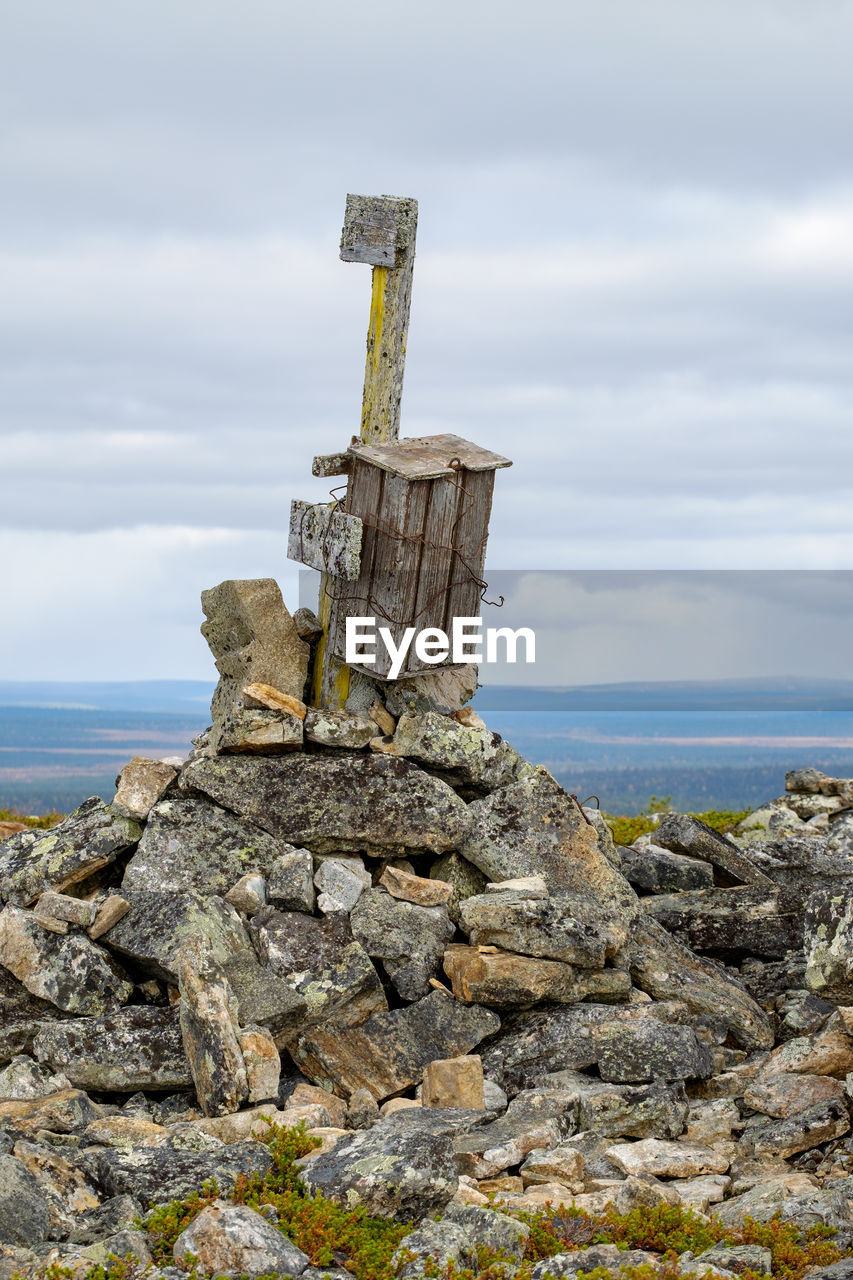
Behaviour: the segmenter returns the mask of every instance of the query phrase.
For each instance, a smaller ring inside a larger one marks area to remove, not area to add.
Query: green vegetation
[[[654,815],[671,810],[670,797],[660,798],[652,795],[649,803],[641,814],[633,816],[615,816],[607,814],[603,815],[617,845],[630,846],[640,835],[653,833],[659,821]],[[752,810],[741,811],[725,810],[711,810],[690,815],[722,834],[726,834],[734,829]]]
[[[55,812],[39,816],[27,816],[11,810],[0,809],[0,822],[19,822],[30,828],[43,829],[50,829],[59,823],[65,815]]]
[[[675,1280],[677,1255],[689,1249],[698,1255],[716,1243],[762,1245],[772,1252],[772,1276],[778,1280],[801,1280],[808,1270],[829,1265],[844,1256],[832,1239],[833,1229],[820,1225],[802,1231],[776,1217],[764,1224],[748,1219],[740,1228],[727,1228],[714,1218],[706,1218],[686,1208],[664,1205],[618,1214],[614,1209],[593,1216],[572,1206],[513,1214],[531,1228],[517,1280],[529,1280],[534,1265],[555,1255],[581,1249],[593,1244],[614,1243],[620,1249],[640,1249],[659,1254],[661,1265],[612,1269],[599,1268],[579,1275],[579,1280]],[[301,1127],[290,1130],[273,1125],[265,1138],[274,1160],[269,1173],[241,1179],[226,1199],[255,1208],[269,1204],[278,1211],[278,1228],[310,1257],[312,1265],[345,1267],[358,1280],[393,1280],[391,1257],[414,1225],[372,1216],[362,1208],[347,1209],[319,1194],[308,1198],[295,1163],[319,1143]],[[138,1226],[146,1231],[156,1265],[173,1265],[172,1245],[201,1209],[221,1193],[212,1181],[200,1192],[152,1210]],[[429,1265],[426,1272],[436,1280],[507,1280],[506,1259],[485,1246],[479,1250],[475,1268]],[[145,1269],[131,1257],[91,1269],[86,1280],[139,1280]],[[54,1265],[41,1272],[42,1280],[73,1280],[72,1268]],[[765,1280],[758,1273],[742,1269],[743,1280]],[[194,1268],[187,1280],[200,1280]]]

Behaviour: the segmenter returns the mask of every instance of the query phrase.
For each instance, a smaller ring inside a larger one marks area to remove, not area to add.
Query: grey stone
[[[333,1019],[339,1028],[357,1024],[388,1008],[379,976],[363,948],[354,941],[347,916],[339,911],[319,920],[300,912],[280,912],[268,907],[252,918],[250,929],[260,963],[236,964],[232,958],[225,971],[238,998],[241,1019],[268,1026],[281,1044],[296,1032]]]
[[[293,615],[293,620],[299,637],[311,645],[322,637],[323,630],[322,625],[316,614],[305,606],[296,610]]]
[[[225,901],[242,913],[252,915],[267,904],[267,881],[260,873],[250,872],[241,877],[225,895]]]
[[[86,1129],[89,1124],[102,1117],[102,1108],[91,1101],[87,1094],[79,1090],[68,1088],[42,1098],[9,1100],[0,1103],[0,1127],[7,1126],[18,1135],[45,1132],[53,1134],[76,1134]]]
[[[677,1138],[684,1130],[690,1109],[683,1081],[666,1082],[660,1081],[637,1086],[606,1083],[572,1071],[560,1071],[545,1077],[544,1084],[558,1087],[573,1095],[576,1101],[578,1129],[583,1133],[604,1137],[661,1138]],[[621,1176],[610,1161],[602,1159],[601,1168],[590,1176],[604,1177]],[[587,1174],[590,1175],[590,1158],[603,1157],[604,1147],[587,1152]],[[624,1024],[628,1030],[632,1024]]]
[[[49,921],[60,922],[86,928],[93,924],[99,908],[95,902],[58,893],[53,890],[47,890],[39,896],[33,912],[40,921]]]
[[[617,912],[611,913],[608,905],[587,895],[563,893],[544,899],[531,898],[518,893],[484,894],[466,899],[460,906],[461,926],[473,945],[493,945],[514,953],[562,961],[587,969],[599,969],[624,946],[629,935],[627,925]]]
[[[186,941],[178,957],[178,974],[180,994],[179,1015],[183,1047],[192,1075],[201,1109],[206,1116],[225,1115],[238,1110],[249,1094],[246,1067],[240,1045],[237,1002],[225,977],[214,958],[211,945],[203,934]]]
[[[761,1274],[770,1274],[772,1270],[772,1255],[770,1250],[760,1245],[732,1245],[719,1243],[704,1251],[697,1260],[700,1265],[710,1267],[716,1270],[720,1268],[738,1273],[744,1268]]]
[[[137,1197],[144,1205],[162,1203],[185,1197],[199,1190],[205,1180],[215,1178],[221,1193],[232,1189],[241,1174],[265,1174],[272,1167],[272,1157],[264,1144],[253,1141],[214,1145],[205,1150],[194,1150],[179,1146],[172,1137],[156,1147],[131,1149],[105,1148],[94,1153],[92,1159],[97,1168],[100,1182],[108,1194],[114,1196],[129,1194]]]
[[[813,767],[791,770],[785,774],[785,786],[787,792],[797,792],[809,794],[818,794],[821,790],[821,783],[827,779],[827,775]]]
[[[743,1145],[748,1146],[758,1155],[774,1155],[786,1159],[800,1152],[809,1150],[823,1143],[842,1136],[850,1130],[850,1122],[845,1102],[841,1099],[831,1099],[816,1104],[804,1110],[779,1119],[754,1121],[747,1125],[741,1139]]]
[[[622,873],[633,887],[645,893],[666,893],[705,889],[713,887],[713,872],[710,864],[697,859],[670,852],[650,842],[620,849]]]
[[[349,712],[324,709],[320,710],[312,708],[308,710],[304,723],[304,735],[308,740],[321,745],[359,750],[367,747],[377,733],[377,727],[374,721],[367,717],[354,714]]]
[[[119,1006],[128,1000],[133,989],[122,970],[98,945],[81,933],[57,934],[40,925],[32,913],[13,906],[7,906],[0,914],[0,961],[32,994],[49,1001],[62,1011],[78,1014],[98,1014]]]
[[[350,916],[353,935],[373,960],[379,959],[398,993],[405,1000],[412,1001],[430,993],[430,977],[435,977],[440,970],[444,949],[456,932],[445,910],[441,906],[423,907],[393,897],[383,889],[377,888],[364,893],[354,907]]]
[[[75,1226],[69,1234],[69,1243],[89,1244],[110,1235],[133,1228],[136,1219],[142,1216],[142,1205],[134,1196],[126,1194],[110,1198],[94,1208],[88,1210],[80,1215]]]
[[[113,1013],[102,1016],[44,1025],[35,1039],[34,1054],[41,1061],[64,1074],[79,1088],[133,1093],[137,1089],[181,1089],[192,1085],[192,1077],[183,1049],[177,1007],[131,1006]]]
[[[445,1269],[451,1264],[464,1264],[469,1254],[465,1232],[461,1227],[445,1218],[438,1222],[425,1219],[413,1232],[404,1237],[391,1260],[394,1275],[400,1280],[424,1280],[429,1275],[436,1275],[436,1269]]]
[[[486,1246],[501,1253],[514,1264],[520,1264],[531,1229],[524,1223],[492,1208],[486,1209],[471,1205],[465,1205],[453,1202],[448,1205],[441,1221],[451,1223],[461,1228],[469,1254],[474,1255],[478,1246]]]
[[[315,888],[319,890],[317,904],[319,909],[325,913],[337,911],[350,912],[355,906],[365,889],[369,888],[371,883],[370,873],[366,871],[363,862],[358,856],[349,856],[327,857],[322,860],[314,878]]]
[[[808,1185],[808,1180],[802,1175],[792,1175],[786,1178],[765,1180],[751,1190],[726,1201],[715,1210],[716,1216],[724,1226],[741,1225],[747,1216],[758,1222],[767,1222],[777,1214],[785,1222],[790,1222],[803,1231],[814,1225],[823,1224],[849,1233],[851,1226],[851,1219],[848,1196],[830,1186],[820,1189]]]
[[[557,1148],[565,1138],[576,1130],[576,1101],[573,1093],[557,1088],[523,1092],[510,1102],[505,1114],[491,1122],[479,1125],[454,1137],[454,1149],[459,1172],[479,1179],[491,1177],[520,1164],[531,1151]]]
[[[47,1201],[35,1178],[19,1159],[7,1154],[0,1154],[0,1243],[26,1247],[40,1245],[48,1236],[50,1221]]]
[[[730,952],[768,958],[783,958],[789,951],[801,949],[803,940],[803,896],[796,888],[775,886],[771,888],[746,886],[731,888],[709,889],[654,897],[643,902],[646,912],[695,951]]]
[[[271,904],[282,911],[294,910],[312,913],[314,909],[313,858],[309,851],[285,845],[284,850],[269,868],[267,888],[268,898]]]
[[[531,1280],[544,1280],[548,1277],[559,1280],[576,1276],[580,1272],[589,1272],[601,1267],[616,1272],[623,1268],[647,1266],[657,1269],[660,1263],[660,1255],[640,1250],[620,1250],[616,1244],[599,1244],[567,1253],[554,1255],[536,1264],[531,1271]]]
[[[70,1082],[63,1076],[56,1076],[27,1055],[17,1055],[0,1074],[0,1100],[44,1097],[70,1087]]]
[[[381,855],[405,851],[443,852],[458,847],[473,822],[468,807],[446,783],[423,772],[410,762],[390,756],[355,754],[309,756],[298,754],[277,758],[240,758],[200,759],[187,766],[181,777],[181,787],[200,793],[254,821],[275,836],[318,853],[364,851]]]
[[[122,892],[129,893],[142,890],[160,892],[194,891],[204,895],[215,894],[223,895],[247,872],[268,873],[288,848],[259,827],[205,800],[177,797],[161,801],[152,810],[138,847],[128,864],[122,882]]]
[[[78,1162],[69,1160],[65,1154],[72,1154],[64,1142],[62,1154],[44,1142],[21,1139],[14,1144],[14,1155],[34,1177],[47,1205],[50,1224],[49,1235],[54,1239],[65,1239],[76,1223],[76,1214],[82,1209],[96,1207],[100,1200],[98,1189]],[[38,1134],[38,1138],[45,1138],[45,1134]]]
[[[311,1160],[303,1175],[310,1193],[319,1192],[351,1208],[361,1206],[380,1217],[416,1220],[445,1207],[455,1193],[458,1183],[450,1128],[443,1132],[438,1124],[431,1133],[423,1127],[420,1118],[410,1119],[412,1112],[400,1112],[347,1139],[341,1139],[332,1150]]]
[[[744,884],[771,885],[772,881],[752,863],[750,859],[729,839],[697,819],[685,814],[669,813],[664,815],[655,831],[655,840],[657,844],[674,852],[691,855],[707,861]]]
[[[634,1083],[693,1078],[706,1078],[712,1074],[712,1056],[709,1047],[699,1042],[692,1027],[662,1024],[650,1018],[633,1024],[609,1024],[594,1033],[599,1074],[603,1080],[616,1083]]]
[[[535,875],[542,875],[552,893],[579,893],[606,902],[610,919],[624,911],[630,918],[637,910],[636,894],[620,874],[612,868],[601,850],[596,829],[572,799],[543,767],[537,767],[522,779],[470,804],[471,824],[468,837],[458,844],[459,851],[493,882]]]
[[[214,724],[213,746],[216,750],[217,728],[231,712],[243,710],[247,705],[242,688],[252,683],[269,685],[280,692],[301,700],[306,680],[310,648],[299,636],[296,625],[285,606],[278,586],[273,579],[228,580],[202,593],[201,600],[206,619],[201,630],[213,654],[220,677],[211,705]]]
[[[132,909],[103,936],[103,942],[120,955],[129,958],[148,974],[174,984],[177,977],[178,956],[184,943],[202,933],[210,942],[216,960],[222,965],[236,952],[249,949],[250,943],[243,924],[236,910],[217,895],[204,896],[194,891],[124,890]]]
[[[848,884],[839,884],[835,889],[818,889],[808,900],[804,927],[806,960],[805,981],[807,988],[818,995],[853,1003],[853,888]]]
[[[177,1264],[187,1266],[190,1254],[205,1273],[232,1276],[246,1275],[253,1277],[273,1273],[300,1276],[309,1262],[309,1258],[258,1212],[246,1206],[229,1204],[218,1200],[206,1206],[180,1234],[174,1244],[173,1255]]]
[[[648,916],[644,915],[634,922],[630,947],[630,972],[635,985],[657,1000],[682,1000],[694,1013],[711,1014],[725,1018],[737,1043],[748,1052],[772,1048],[773,1028],[767,1016],[731,974],[709,960],[698,957]]]
[[[349,1098],[358,1087],[367,1088],[378,1101],[398,1093],[421,1080],[426,1065],[437,1057],[453,1057],[469,1053],[488,1035],[498,1030],[501,1022],[495,1013],[479,1006],[462,1006],[442,992],[435,991],[410,1006],[375,1015],[359,1026],[350,1028],[345,1036],[334,1022],[317,1027],[301,1035],[289,1048],[293,1059],[306,1076],[316,1084]]]
[[[96,797],[87,800],[62,822],[50,830],[26,829],[0,842],[0,900],[22,906],[29,905],[46,889],[51,888],[61,891],[88,878],[136,844],[142,834],[139,824],[120,815]]]
[[[48,1001],[35,996],[6,968],[0,964],[0,1063],[8,1063],[16,1054],[30,1054],[34,1038],[44,1021],[63,1019],[69,1016]]]
[[[401,715],[394,734],[394,748],[397,753],[441,774],[453,783],[491,790],[503,786],[514,780],[521,758],[516,751],[497,734],[485,729],[467,727],[445,715],[430,712]]]
[[[603,1025],[610,1023],[616,1026],[652,1016],[661,1021],[668,1014],[666,1005],[636,1004],[616,1006],[589,1003],[575,1006],[547,1005],[506,1015],[499,1033],[480,1048],[485,1074],[496,1081],[510,1093],[537,1085],[550,1073],[567,1069],[584,1069],[594,1065],[598,1059],[596,1036]],[[684,1016],[683,1005],[670,1011],[671,1016]]]
[[[379,1120],[379,1110],[376,1100],[368,1089],[360,1088],[355,1090],[349,1100],[347,1111],[347,1127],[354,1130],[369,1128]]]
[[[466,898],[483,893],[486,888],[487,881],[485,876],[465,858],[458,853],[452,852],[435,859],[430,868],[429,877],[451,884],[453,890],[448,908],[448,912],[452,921],[458,925],[461,918],[461,904]]]
[[[284,752],[301,750],[303,743],[303,722],[298,716],[285,709],[253,706],[246,706],[233,709],[222,714],[216,721],[211,737],[211,749],[220,754],[235,754],[278,755]]]

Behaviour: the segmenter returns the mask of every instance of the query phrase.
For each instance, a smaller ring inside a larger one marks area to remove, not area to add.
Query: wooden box
[[[361,522],[362,534],[358,577],[326,576],[325,586],[332,599],[327,645],[338,658],[344,659],[346,616],[376,617],[376,627],[388,626],[398,645],[406,628],[440,628],[450,636],[454,617],[478,617],[484,585],[482,579],[495,470],[511,465],[509,460],[456,436],[449,434],[371,445],[354,441],[347,453],[348,483],[344,514]],[[376,644],[376,665],[349,664],[375,677],[387,678],[391,660],[383,643]],[[411,645],[400,678],[437,667],[420,661]]]

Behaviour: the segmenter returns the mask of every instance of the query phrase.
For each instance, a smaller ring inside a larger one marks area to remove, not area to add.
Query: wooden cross
[[[372,266],[372,288],[360,436],[364,443],[378,444],[396,440],[399,434],[400,409],[412,286],[417,220],[417,201],[412,198],[386,196],[372,197],[349,194],[347,198],[340,252],[342,261],[364,263]]]

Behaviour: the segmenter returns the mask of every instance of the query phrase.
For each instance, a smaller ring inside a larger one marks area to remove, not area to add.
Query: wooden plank
[[[493,470],[513,465],[510,460],[450,433],[420,438],[408,438],[395,442],[367,444],[354,440],[348,453],[360,457],[389,472],[414,480],[444,477],[454,474],[453,462],[469,471]]]
[[[494,471],[471,472],[463,471],[458,476],[463,489],[460,494],[458,514],[452,540],[455,551],[451,568],[446,617],[448,631],[453,617],[474,617],[480,614],[481,588],[478,584],[482,579],[485,560],[486,544],[494,483]]]
[[[347,452],[334,453],[336,454],[315,456],[312,463],[312,475],[319,477],[331,477],[349,474],[351,466],[351,459]]]
[[[388,473],[384,473],[384,479],[371,575],[373,612],[377,618],[377,626],[389,626],[396,645],[400,643],[405,628],[412,625],[418,586],[417,578],[422,548],[421,540],[430,486],[427,482],[412,482]],[[378,645],[374,673],[381,678],[387,676],[392,661],[384,645]]]
[[[423,533],[423,544],[418,580],[418,589],[411,623],[419,629],[437,627],[449,632],[447,621],[447,594],[454,557],[450,548],[455,527],[461,491],[455,475],[429,482],[430,493]],[[413,653],[408,666],[414,670],[427,670],[436,668],[420,662]]]
[[[327,652],[343,660],[345,653],[345,621],[347,616],[365,616],[372,612],[370,597],[376,538],[375,517],[380,507],[384,475],[379,469],[354,459],[345,502],[347,513],[356,519],[364,515],[361,558],[361,571],[357,579],[350,582],[340,581],[329,585],[335,596],[330,605],[327,628],[328,635]]]
[[[360,520],[329,505],[293,500],[291,506],[288,557],[336,578],[355,580],[360,576],[363,527]]]
[[[402,267],[406,259],[414,253],[417,219],[417,201],[412,198],[388,196],[370,196],[347,194],[344,223],[341,237],[340,256],[342,260],[395,269]]]

